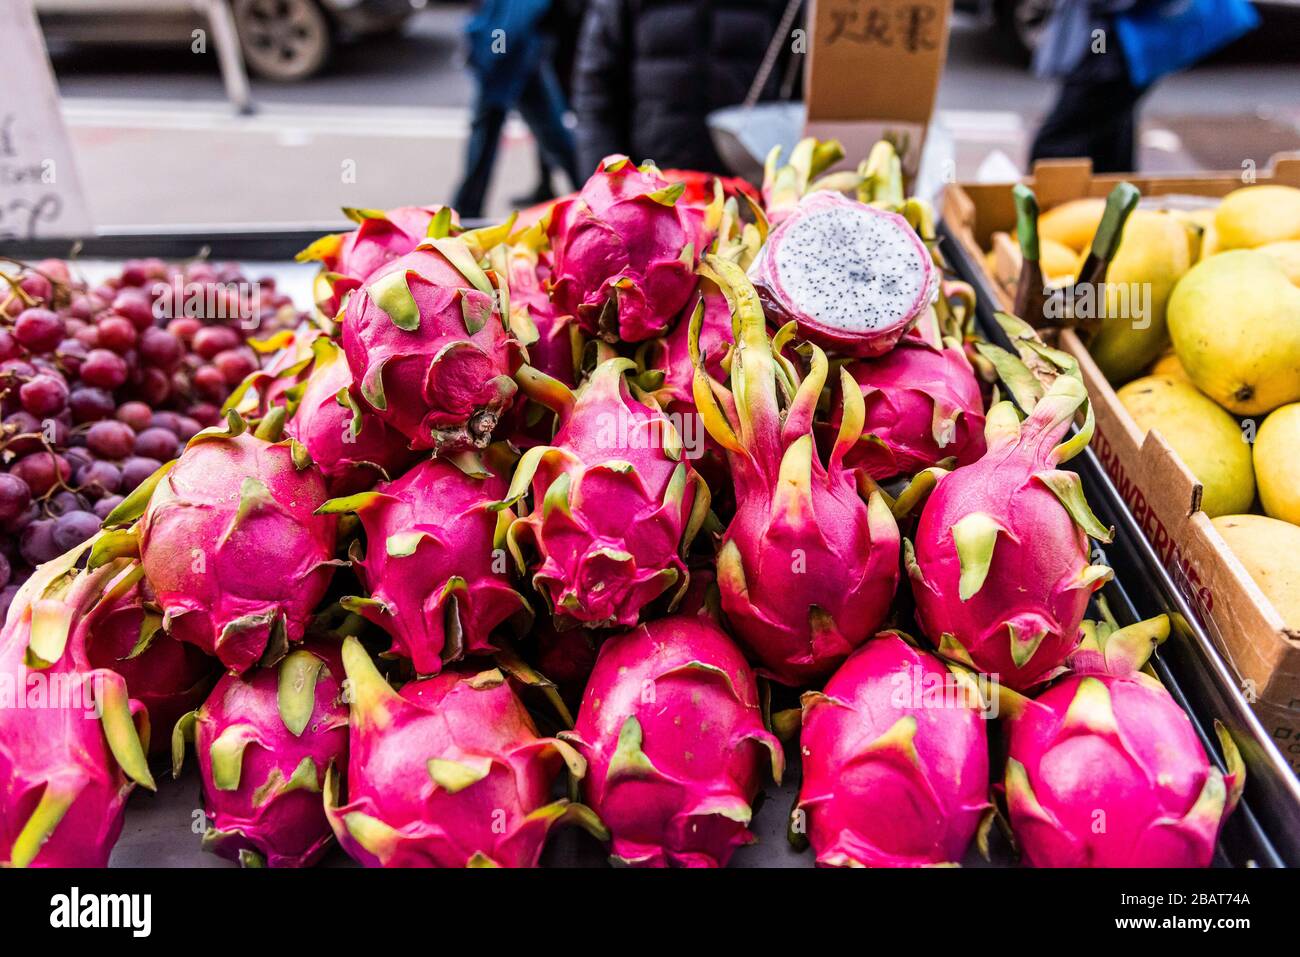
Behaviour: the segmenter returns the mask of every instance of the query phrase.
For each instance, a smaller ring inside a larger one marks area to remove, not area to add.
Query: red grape
[[[61,481],[66,482],[71,478],[71,467],[62,456],[44,450],[30,453],[12,464],[9,471],[26,482],[34,496],[43,496]]]
[[[139,401],[129,401],[124,403],[117,409],[116,418],[130,426],[134,430],[138,432],[149,427],[153,414],[151,407],[146,403]]]
[[[94,423],[86,433],[87,447],[96,456],[107,459],[123,459],[132,454],[135,446],[136,434],[128,424],[112,419],[105,419]]]
[[[116,407],[111,393],[99,388],[82,386],[72,390],[68,399],[74,422],[81,423],[108,418],[113,415]]]
[[[18,476],[8,473],[0,473],[0,522],[7,523],[19,517],[31,502],[31,492],[26,483]]]
[[[100,347],[108,349],[119,354],[123,354],[135,346],[138,335],[136,328],[129,320],[118,315],[110,313],[98,322],[98,342]]]
[[[175,457],[179,448],[179,439],[175,432],[165,428],[152,427],[143,431],[135,437],[134,451],[137,456],[154,459],[160,461],[167,461]]]
[[[82,364],[80,371],[81,378],[86,384],[110,390],[118,388],[125,383],[128,373],[127,363],[122,357],[106,349],[92,349]]]
[[[22,311],[18,316],[13,328],[14,335],[21,344],[32,352],[43,352],[52,351],[64,337],[64,324],[57,314],[47,309],[36,307]]]
[[[238,332],[227,326],[206,326],[195,333],[192,344],[192,349],[205,359],[212,360],[221,352],[238,347],[242,342]]]
[[[54,415],[63,410],[66,405],[68,397],[68,388],[63,379],[50,374],[39,374],[20,386],[19,394],[24,409],[33,415],[42,417]]]
[[[112,300],[112,307],[113,311],[129,320],[140,331],[154,325],[155,319],[152,300],[146,291],[134,288],[127,288],[118,293]]]

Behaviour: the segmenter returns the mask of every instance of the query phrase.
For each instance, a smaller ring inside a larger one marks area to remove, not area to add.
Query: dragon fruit
[[[277,408],[263,420],[255,435],[247,432],[243,420],[231,412],[226,430],[208,428],[191,439],[179,459],[155,473],[106,518],[106,527],[128,524],[144,513],[138,527],[138,547],[145,573],[164,612],[165,630],[215,656],[230,670],[244,672],[260,659],[269,666],[302,637],[309,616],[326,591],[333,573],[337,517],[314,512],[327,498],[322,471],[290,440],[278,441],[285,410]]]
[[[508,327],[497,298],[505,293],[495,271],[484,272],[467,243],[457,238],[432,239],[369,276],[363,288],[349,298],[342,322],[342,345],[361,396],[376,415],[408,438],[413,449],[431,449],[437,454],[487,445],[501,415],[510,407],[516,388],[512,377],[521,362],[521,346]]]
[[[546,284],[551,272],[549,250],[545,249],[546,233],[539,224],[510,238],[510,242],[499,244],[488,255],[494,269],[507,277],[510,292],[511,326],[527,342],[528,364],[571,387],[577,384],[582,347],[582,337],[572,316],[560,314],[547,293]],[[523,330],[530,330],[526,338]]]
[[[1032,700],[1005,694],[1002,708],[1011,717],[1005,783],[1009,820],[1026,861],[1036,867],[1204,867],[1210,865],[1221,825],[1236,805],[1245,783],[1245,767],[1227,730],[1216,724],[1228,774],[1211,765],[1189,718],[1158,681],[1140,671],[1156,642],[1168,634],[1168,619],[1163,616],[1116,631],[1104,625],[1087,627],[1081,648],[1068,660],[1074,672]]]
[[[444,459],[425,460],[395,481],[381,484],[376,490],[326,503],[325,512],[355,511],[360,518],[368,541],[362,556],[359,543],[354,546],[353,564],[370,598],[346,597],[343,604],[386,630],[393,638],[392,653],[410,660],[419,675],[437,674],[445,662],[492,650],[492,630],[517,616],[527,619],[531,614],[527,601],[511,587],[509,561],[503,538],[513,514],[493,508],[506,492],[506,462],[496,467],[498,475],[483,469],[471,475]]]
[[[552,298],[561,314],[575,316],[582,329],[609,342],[638,342],[662,335],[683,309],[695,285],[695,263],[709,240],[705,210],[679,202],[685,185],[668,183],[653,165],[636,166],[625,156],[607,157],[577,196],[558,202],[552,210],[548,231],[553,251]]]
[[[92,606],[125,564],[120,560],[80,574],[75,567],[86,547],[80,547],[39,567],[16,594],[0,637],[0,867],[104,867],[122,828],[126,802],[135,784],[155,789],[146,758],[149,736],[148,717],[141,702],[130,699],[124,679],[115,672],[90,666],[84,646],[85,629],[69,630]]]
[[[326,787],[326,813],[344,850],[366,866],[401,867],[536,866],[551,827],[566,821],[579,823],[601,835],[602,829],[586,806],[549,798],[554,780],[565,763],[575,778],[585,774],[585,762],[570,745],[556,739],[539,737],[531,718],[500,671],[446,671],[432,678],[410,682],[397,693],[386,683],[357,639],[347,638],[342,653],[351,689],[350,752],[346,784],[348,803],[339,804],[342,788],[339,774],[332,773]]]
[[[585,756],[590,772],[583,782],[586,799],[611,832],[614,860],[644,866],[724,867],[737,846],[751,843],[751,807],[768,765],[779,784],[785,762],[780,743],[763,725],[754,675],[739,650],[719,627],[706,617],[679,615],[660,619],[608,639],[601,648],[573,731],[560,733]]]
[[[304,384],[285,427],[285,434],[303,445],[312,459],[319,464],[330,495],[344,496],[372,487],[376,481],[399,473],[412,458],[404,436],[358,403],[354,395],[352,374],[338,347],[328,337],[320,336],[313,343],[314,358],[311,373]]]
[[[905,641],[899,634],[886,632],[856,650],[828,681],[824,691],[804,693],[801,743],[803,778],[794,824],[808,833],[819,865],[884,867],[919,866],[960,862],[982,819],[991,811],[988,788],[988,745],[980,692],[972,681]]]
[[[345,214],[359,226],[349,233],[332,234],[321,237],[297,255],[298,262],[319,261],[322,265],[322,275],[318,282],[319,308],[330,319],[337,315],[348,293],[354,291],[374,272],[393,260],[409,253],[424,240],[431,224],[444,207],[401,207],[386,211],[369,209],[343,208]],[[446,210],[452,223],[455,218],[454,211]]]
[[[150,738],[150,755],[163,753],[168,749],[167,729],[172,728],[182,715],[200,706],[214,679],[216,662],[193,645],[178,641],[162,629],[162,614],[141,566],[134,562],[111,583],[104,598],[80,619],[76,628],[84,633],[84,643],[91,667],[113,670],[124,678],[133,697],[145,706],[151,728],[158,729]]]
[[[985,453],[983,401],[979,382],[959,340],[939,340],[934,322],[923,320],[916,328],[928,327],[937,334],[931,337],[906,335],[895,348],[881,357],[849,361],[845,367],[864,396],[865,422],[861,439],[844,457],[846,467],[861,470],[873,479],[884,480],[900,475],[911,475],[951,458],[960,467],[979,459]],[[838,406],[830,424],[834,430],[839,426]]]
[[[867,357],[886,354],[929,307],[938,288],[938,275],[930,251],[903,217],[828,191],[810,192],[773,232],[749,271],[766,312],[777,322],[796,321],[801,334],[844,356]]]
[[[327,770],[346,761],[348,741],[348,710],[340,701],[343,668],[336,646],[312,639],[282,659],[276,667],[257,670],[244,677],[226,673],[200,708],[181,717],[172,733],[173,776],[179,775],[187,741],[193,742],[199,760],[206,816],[212,821],[203,837],[203,848],[245,866],[308,867],[320,858],[334,838],[320,798]]]
[[[987,453],[976,462],[940,478],[921,514],[914,548],[905,544],[905,556],[920,625],[944,656],[992,676],[1020,691],[1052,678],[1079,640],[1079,629],[1090,597],[1112,574],[1107,566],[1089,564],[1089,536],[1108,542],[1111,534],[1089,510],[1078,474],[1056,467],[1086,447],[1094,428],[1090,406],[1083,429],[1073,438],[1060,443],[1079,409],[1087,404],[1087,393],[1071,357],[1039,345],[1041,361],[1057,363],[1061,370],[1045,395],[1025,366],[999,349],[985,347],[1008,371],[1002,377],[1020,391],[1021,405],[1033,409],[1023,424],[1010,402],[999,402],[990,410],[986,424]]]
[[[522,547],[529,543],[541,558],[533,574],[534,585],[548,598],[560,627],[634,626],[644,606],[675,587],[678,598],[689,580],[683,557],[707,515],[710,498],[707,486],[688,461],[679,433],[650,396],[634,393],[623,376],[634,364],[628,359],[612,358],[600,364],[577,396],[557,382],[529,369],[521,373],[521,382],[532,397],[555,409],[561,421],[553,445],[530,448],[519,461],[505,504],[515,504],[532,489],[532,510],[513,521],[506,541],[522,572],[528,568]]]
[[[810,373],[796,389],[796,370],[781,352],[795,329],[791,323],[769,342],[760,302],[740,267],[711,255],[702,268],[727,295],[736,316],[737,343],[731,366],[732,391],[709,379],[696,349],[695,398],[706,428],[728,452],[736,491],[736,513],[723,538],[716,565],[722,608],[734,631],[772,678],[795,686],[826,675],[883,623],[898,583],[899,532],[889,507],[877,491],[864,503],[842,458],[859,438],[863,417],[862,395],[845,372],[841,374],[844,408],[839,434],[826,467],[813,446],[812,419],[827,373],[827,357],[814,346]],[[778,394],[794,395],[783,421]]]

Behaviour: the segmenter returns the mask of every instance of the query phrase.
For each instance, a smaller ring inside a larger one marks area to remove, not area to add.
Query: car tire
[[[317,0],[233,0],[232,7],[245,61],[253,75],[276,82],[293,82],[305,79],[319,72],[328,60],[334,47],[333,26]]]
[[[1044,27],[1055,6],[1055,0],[995,0],[994,13],[999,35],[1009,52],[1023,62],[1028,63],[1032,58],[1034,50],[1041,40]]]

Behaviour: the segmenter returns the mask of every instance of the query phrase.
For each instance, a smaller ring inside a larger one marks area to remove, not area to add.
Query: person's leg
[[[483,206],[490,181],[500,136],[506,117],[506,110],[480,102],[476,104],[466,149],[465,171],[452,205],[463,218],[477,218],[483,215]]]
[[[539,152],[550,167],[563,170],[574,189],[578,188],[584,181],[577,168],[575,142],[572,132],[563,124],[566,105],[560,85],[550,60],[543,58],[526,85],[516,107],[537,140]]]
[[[1135,149],[1136,106],[1145,91],[1132,85],[1121,51],[1112,49],[1103,54],[1086,54],[1074,72],[1063,81],[1055,104],[1035,136],[1031,149],[1031,162],[1043,158],[1090,157],[1096,172],[1132,171],[1136,166]]]

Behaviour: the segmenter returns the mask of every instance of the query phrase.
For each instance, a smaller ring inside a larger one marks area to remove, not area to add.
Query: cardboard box
[[[888,134],[901,142],[900,156],[905,174],[910,178],[916,174],[945,59],[952,0],[812,0],[807,19],[812,28],[805,68],[806,136],[841,140],[848,157],[864,158],[876,141]]]
[[[1287,629],[1277,612],[1230,551],[1200,507],[1202,488],[1155,429],[1143,436],[1077,335],[1067,328],[1057,334],[1057,344],[1078,359],[1096,417],[1094,451],[1159,558],[1188,601],[1292,769],[1300,774],[1300,632]],[[984,255],[998,232],[1010,233],[1016,220],[1009,184],[949,185],[941,200],[941,214],[967,256],[982,272],[982,286],[1008,311],[1013,304],[1015,276],[1019,270],[1018,251],[1007,239],[995,247],[995,268],[989,269]],[[1244,185],[1241,173],[1203,174],[1176,177],[1094,176],[1086,159],[1038,163],[1028,180],[1044,210],[1068,200],[1087,196],[1105,197],[1122,178],[1138,186],[1144,197],[1177,194],[1218,197]],[[1271,169],[1256,176],[1254,182],[1300,186],[1300,155],[1274,158]]]

